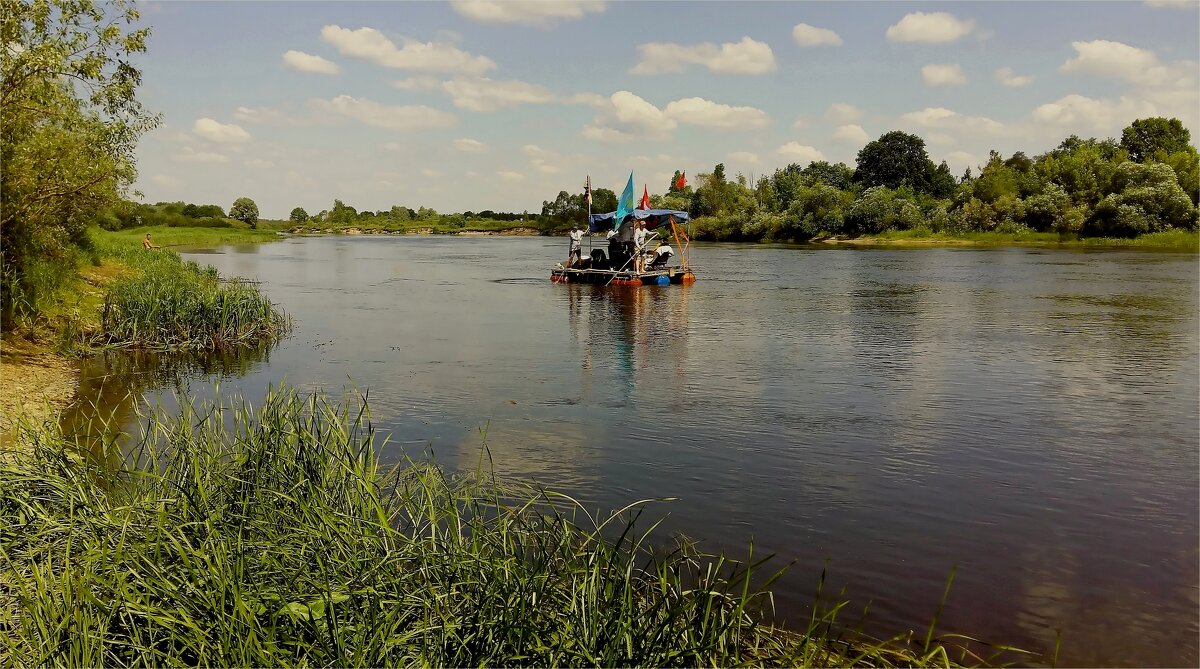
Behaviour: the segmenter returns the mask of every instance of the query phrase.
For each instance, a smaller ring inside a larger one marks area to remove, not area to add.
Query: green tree
[[[289,219],[290,221],[300,223],[306,222],[309,218],[309,216],[305,209],[301,207],[296,207],[290,212]]]
[[[230,217],[248,224],[253,228],[256,228],[259,217],[259,211],[257,206],[253,200],[247,197],[241,197],[235,200],[229,211]]]
[[[1160,151],[1167,155],[1184,150],[1190,146],[1190,133],[1178,118],[1154,117],[1136,120],[1123,130],[1119,146],[1128,152],[1130,159],[1136,162],[1144,162]]]
[[[1093,216],[1087,223],[1084,230],[1086,234],[1113,236],[1131,236],[1173,228],[1195,229],[1197,224],[1197,209],[1179,185],[1175,174],[1169,165],[1158,163],[1141,164],[1126,162],[1117,167],[1111,182],[1111,192],[1097,205]]]
[[[598,188],[593,190],[593,194],[592,209],[593,213],[605,213],[616,210],[617,206],[617,195],[613,190],[605,188]]]
[[[926,153],[924,140],[918,136],[900,131],[891,131],[864,146],[857,155],[857,167],[854,179],[866,187],[884,186],[895,189],[906,185],[918,192],[928,191],[930,171],[933,166]]]
[[[826,161],[813,161],[799,172],[805,186],[813,186],[819,184],[825,184],[841,190],[851,190],[855,170],[842,163],[832,164]]]
[[[0,321],[8,328],[19,310],[36,309],[38,288],[31,272],[37,263],[70,264],[76,250],[89,245],[85,227],[103,211],[116,207],[136,177],[135,144],[142,133],[158,125],[160,118],[147,112],[134,95],[142,74],[129,63],[131,55],[144,51],[149,29],[133,27],[140,16],[130,1],[118,0],[102,4],[86,0],[5,0],[0,7],[0,163],[3,167],[0,189]]]
[[[845,215],[845,231],[851,235],[873,234],[889,230],[903,230],[918,227],[922,221],[920,209],[916,204],[910,188],[892,189],[885,186],[876,186],[866,190],[849,208]]]
[[[339,199],[335,199],[329,214],[328,221],[336,225],[345,226],[352,225],[359,214],[354,207],[347,205]]]

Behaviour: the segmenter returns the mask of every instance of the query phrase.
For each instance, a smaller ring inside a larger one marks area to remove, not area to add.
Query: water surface
[[[670,515],[665,526],[716,547],[772,552],[795,565],[777,589],[779,608],[798,621],[827,559],[831,583],[860,607],[872,601],[869,629],[880,635],[913,628],[923,635],[953,565],[959,568],[941,628],[1048,652],[1061,628],[1063,664],[1196,666],[1200,600],[1198,550],[1200,355],[1196,255],[1166,253],[1023,249],[809,249],[753,245],[700,245],[694,250],[697,284],[631,289],[551,284],[548,267],[565,256],[565,241],[540,238],[318,237],[187,256],[256,281],[296,319],[296,333],[273,350],[188,367],[184,375],[155,375],[161,361],[96,358],[84,383],[116,393],[159,389],[162,395],[212,397],[214,382],[255,399],[279,381],[338,395],[349,389],[369,390],[374,421],[392,435],[385,456],[431,454],[450,467],[475,468],[485,436],[499,473],[535,479],[605,510],[645,497],[678,497],[652,511]]]

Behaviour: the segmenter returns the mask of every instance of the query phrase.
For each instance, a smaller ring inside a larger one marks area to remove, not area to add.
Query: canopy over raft
[[[631,258],[626,254],[607,258],[601,250],[592,251],[592,256],[568,267],[560,266],[552,271],[551,280],[556,282],[627,286],[682,284],[690,284],[696,279],[689,265],[687,251],[691,242],[683,226],[691,220],[689,214],[683,211],[659,209],[638,209],[626,212],[621,220],[617,220],[616,212],[593,214],[589,216],[589,229],[592,234],[611,230],[618,231],[637,222],[644,223],[647,230],[665,229],[674,240],[682,262],[678,265],[668,266],[665,261],[675,252],[668,246],[663,248],[664,253],[639,272],[634,270]],[[608,248],[614,250],[614,239]],[[632,233],[627,230],[621,236]],[[648,252],[647,257],[655,256]]]
[[[616,212],[593,214],[589,217],[589,227],[591,232],[619,228],[621,224],[632,220],[645,222],[647,230],[653,230],[664,226],[668,226],[672,223],[685,224],[689,222],[690,218],[688,213],[683,211],[659,209],[637,209],[629,212],[623,221],[616,222]]]

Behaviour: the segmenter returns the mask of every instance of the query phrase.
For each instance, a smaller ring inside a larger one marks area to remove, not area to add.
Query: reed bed
[[[101,336],[106,346],[162,350],[211,350],[234,346],[246,346],[283,337],[290,329],[290,320],[253,284],[236,281],[223,281],[212,266],[202,267],[191,261],[182,261],[176,253],[163,250],[138,250],[122,250],[114,256],[132,265],[136,271],[115,281],[106,295],[101,317]]]
[[[684,665],[949,665],[952,657],[931,635],[911,649],[846,639],[835,622],[839,607],[816,610],[807,631],[783,632],[770,624],[772,575],[758,575],[762,562],[702,554],[686,542],[664,549],[640,517],[640,504],[597,518],[569,497],[522,484],[496,481],[483,467],[472,475],[453,475],[434,465],[411,462],[383,468],[365,402],[336,403],[284,389],[271,392],[258,409],[239,401],[232,409],[186,408],[173,419],[152,411],[115,467],[111,444],[98,446],[48,427],[21,426],[22,448],[0,468],[0,590],[0,663],[29,665],[279,666]]]

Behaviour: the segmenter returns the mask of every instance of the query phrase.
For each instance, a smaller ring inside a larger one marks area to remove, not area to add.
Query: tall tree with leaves
[[[256,228],[259,217],[259,211],[255,202],[251,199],[247,197],[241,197],[236,199],[229,211],[229,216],[237,220],[247,223],[252,228]]]
[[[1153,157],[1160,151],[1163,156],[1186,150],[1190,146],[1190,133],[1177,118],[1154,117],[1136,120],[1123,130],[1119,146],[1128,152],[1131,160],[1141,163]]]
[[[135,28],[139,13],[128,0],[100,3],[89,0],[0,0],[0,158],[5,170],[0,185],[0,270],[4,279],[0,297],[0,319],[7,328],[19,310],[36,309],[38,288],[31,271],[37,263],[73,263],[72,250],[87,246],[86,227],[102,210],[116,206],[136,178],[134,150],[139,136],[159,123],[159,117],[148,112],[134,96],[142,74],[130,62],[131,55],[145,51],[149,28]]]
[[[857,155],[857,167],[854,179],[868,188],[881,185],[894,189],[908,185],[918,192],[928,192],[930,176],[936,169],[926,152],[924,140],[919,136],[899,131],[892,131],[881,135],[878,139],[867,144]]]

